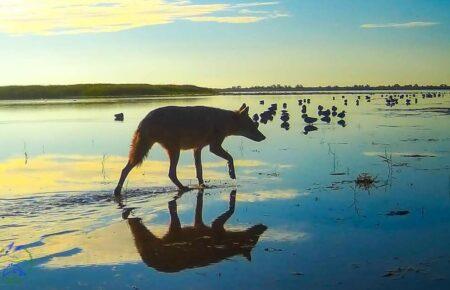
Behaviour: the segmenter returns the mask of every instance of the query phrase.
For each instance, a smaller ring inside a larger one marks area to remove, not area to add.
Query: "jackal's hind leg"
[[[122,190],[123,184],[127,177],[130,172],[134,167],[129,161],[123,169],[121,173],[120,179],[115,189],[114,194],[116,195],[120,195]]]
[[[180,150],[178,149],[170,149],[172,150],[168,150],[168,152],[170,160],[170,164],[169,173],[168,175],[172,182],[177,186],[179,190],[187,190],[188,188],[182,185],[180,181],[179,180],[178,181],[176,169],[177,171],[177,165],[179,160]]]

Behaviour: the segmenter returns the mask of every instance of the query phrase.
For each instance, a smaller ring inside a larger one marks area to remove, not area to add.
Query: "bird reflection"
[[[306,136],[309,132],[318,130],[318,128],[316,126],[312,125],[308,125],[304,127],[304,132],[303,132]]]
[[[170,216],[170,225],[167,233],[161,238],[156,237],[142,222],[141,218],[127,218],[135,243],[137,249],[144,263],[148,266],[162,272],[178,272],[186,269],[202,267],[219,262],[225,259],[238,255],[244,256],[247,260],[251,261],[251,251],[258,241],[260,236],[266,231],[267,227],[261,224],[255,225],[245,230],[228,230],[224,228],[224,225],[233,214],[235,209],[236,197],[236,192],[234,189],[230,194],[229,209],[214,220],[210,226],[205,225],[202,218],[203,200],[203,191],[199,190],[197,197],[194,225],[182,227],[177,212],[177,204],[176,200],[169,201],[168,205]]]

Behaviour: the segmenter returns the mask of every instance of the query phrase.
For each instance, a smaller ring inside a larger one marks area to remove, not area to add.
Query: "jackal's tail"
[[[146,158],[147,154],[154,142],[150,141],[148,137],[144,135],[141,129],[142,128],[138,128],[134,134],[131,145],[130,144],[129,161],[130,165],[135,166],[140,166],[145,158]]]

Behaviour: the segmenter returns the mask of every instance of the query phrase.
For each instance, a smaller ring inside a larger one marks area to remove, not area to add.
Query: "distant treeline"
[[[443,84],[438,86],[430,85],[397,85],[399,84],[391,85],[387,85],[373,86],[365,85],[343,86],[325,86],[309,87],[305,87],[301,85],[291,86],[281,85],[277,85],[265,86],[258,86],[246,87],[236,86],[220,90],[220,91],[225,93],[230,92],[291,92],[314,91],[354,91],[389,90],[393,91],[410,90],[446,90],[450,89],[450,86]]]
[[[54,99],[77,98],[108,97],[108,96],[121,97],[152,96],[179,95],[205,95],[217,93],[217,90],[189,85],[160,85],[138,84],[78,84],[74,85],[59,85],[39,86],[35,85],[29,86],[6,86],[0,87],[0,100],[19,100],[42,99]]]

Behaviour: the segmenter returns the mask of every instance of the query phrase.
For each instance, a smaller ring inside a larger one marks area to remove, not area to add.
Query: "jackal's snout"
[[[249,113],[249,107],[245,105],[244,103],[238,111],[237,110],[238,122],[239,122],[238,127],[238,134],[242,136],[246,137],[254,141],[259,142],[263,141],[263,140],[267,138],[259,131],[258,126],[259,124],[254,122],[249,116],[248,111]]]

